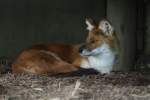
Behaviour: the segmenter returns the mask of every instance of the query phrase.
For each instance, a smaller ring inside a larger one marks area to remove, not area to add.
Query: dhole
[[[51,44],[53,43],[47,44],[43,44],[35,45],[23,51],[12,64],[12,69],[13,73],[24,73],[45,74],[56,75],[54,74],[66,73],[76,71],[81,68],[86,68],[84,69],[92,68],[102,73],[108,73],[113,70],[113,65],[115,64],[115,60],[118,53],[117,48],[118,50],[118,46],[116,34],[115,35],[114,29],[108,20],[106,19],[101,20],[99,24],[97,25],[89,18],[86,19],[87,28],[89,32],[86,41],[81,45],[77,45],[57,44],[59,43]]]

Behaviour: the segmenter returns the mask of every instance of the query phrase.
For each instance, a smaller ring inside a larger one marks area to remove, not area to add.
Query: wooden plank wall
[[[113,24],[115,28],[121,42],[121,60],[119,66],[116,67],[116,70],[122,70],[126,71],[132,69],[134,67],[136,52],[136,0],[107,0],[107,15],[110,20]]]
[[[33,44],[46,42],[51,41],[55,42],[57,41],[73,43],[78,43],[84,41],[85,38],[87,34],[86,27],[85,23],[84,22],[86,16],[90,16],[98,20],[106,14],[105,5],[105,0],[0,0],[0,56],[7,56],[11,57],[16,55],[20,50]]]

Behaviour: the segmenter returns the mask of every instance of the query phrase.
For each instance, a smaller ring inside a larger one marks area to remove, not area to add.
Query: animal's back
[[[80,55],[79,55],[77,50],[75,46],[63,44],[42,44],[33,46],[32,47],[25,50],[18,56],[16,60],[12,65],[12,71],[15,73],[29,72],[32,73],[43,74],[47,73],[51,74],[64,73],[72,71],[74,71],[80,66],[76,66],[72,64]]]

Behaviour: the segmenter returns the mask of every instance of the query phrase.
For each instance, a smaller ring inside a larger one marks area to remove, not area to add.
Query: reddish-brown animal
[[[86,19],[86,23],[88,26],[89,33],[86,42],[83,44],[79,50],[80,45],[76,45],[60,44],[57,43],[53,44],[52,43],[46,44],[41,44],[33,46],[30,48],[26,49],[20,53],[12,65],[12,69],[13,73],[24,73],[45,74],[56,75],[54,74],[66,73],[74,71],[77,71],[80,67],[83,68],[92,68],[100,72],[104,73],[108,73],[112,70],[112,66],[114,59],[114,58],[116,51],[116,37],[112,28],[111,24],[105,19],[100,22],[102,24],[98,25],[94,24],[91,20],[92,19]],[[105,62],[106,57],[111,59],[111,63],[109,62]],[[102,49],[101,48],[107,51],[109,51],[109,53],[98,51]],[[83,53],[82,51],[87,51]],[[95,53],[97,54],[95,56],[94,52]],[[96,57],[100,57],[100,59],[98,58]],[[103,64],[102,66],[100,65]]]

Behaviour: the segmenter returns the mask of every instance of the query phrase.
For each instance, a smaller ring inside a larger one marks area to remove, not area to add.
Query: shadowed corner
[[[80,68],[79,70],[67,73],[59,74],[56,76],[54,77],[68,77],[79,76],[83,76],[86,75],[84,76],[91,75],[96,75],[100,73],[93,69],[88,69]]]
[[[3,56],[1,57],[0,58],[0,73],[3,74],[13,71],[11,69],[11,60],[7,57]]]

